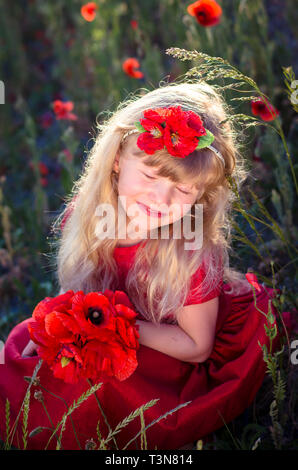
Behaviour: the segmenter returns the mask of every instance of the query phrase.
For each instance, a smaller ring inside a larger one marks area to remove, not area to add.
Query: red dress
[[[269,343],[263,326],[267,319],[255,308],[252,292],[234,296],[227,293],[228,285],[222,284],[221,289],[212,292],[206,299],[195,298],[190,294],[185,304],[198,303],[219,295],[219,308],[213,352],[205,363],[192,363],[184,362],[142,345],[137,352],[138,366],[134,373],[126,380],[121,382],[113,378],[107,379],[96,393],[109,425],[112,429],[136,409],[154,399],[158,399],[157,403],[143,412],[146,426],[165,413],[186,402],[190,403],[162,419],[146,430],[147,449],[177,449],[188,443],[203,438],[241,414],[251,403],[262,383],[266,368],[260,344]],[[22,358],[21,354],[29,339],[26,319],[12,330],[5,344],[5,364],[0,366],[0,437],[5,436],[5,402],[7,397],[10,402],[11,424],[15,421],[28,386],[23,376],[31,376],[39,357]],[[44,362],[38,373],[40,385],[32,385],[28,423],[28,433],[39,426],[50,428],[58,423],[70,405],[90,387],[85,380],[75,385],[66,384],[53,376]],[[108,430],[95,398],[93,394],[71,414],[73,425],[68,417],[61,441],[63,449],[84,449],[86,440],[93,438],[98,443],[96,428],[98,421],[101,435],[106,437]],[[115,435],[117,448],[112,439],[109,443],[112,449],[122,449],[142,429],[139,415]],[[123,282],[139,244],[129,247],[117,247],[114,254]],[[53,431],[46,429],[28,439],[27,449],[44,449]],[[257,294],[257,307],[267,313],[269,297],[263,287]],[[14,445],[22,447],[22,415],[14,437]],[[42,389],[44,404],[48,412],[49,418],[41,402],[34,398],[34,392]],[[132,450],[141,449],[140,436],[126,448]],[[199,269],[193,279],[194,285],[204,273]],[[48,448],[55,449],[57,440],[53,437]],[[266,289],[271,297],[274,291]],[[275,348],[278,341],[277,337],[274,342]]]

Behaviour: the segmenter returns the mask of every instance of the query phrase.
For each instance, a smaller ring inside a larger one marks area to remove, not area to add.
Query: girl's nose
[[[148,197],[151,203],[158,207],[160,205],[165,204],[170,205],[170,200],[171,198],[170,193],[170,189],[167,185],[162,182],[156,182],[155,186],[150,188],[151,190],[148,195]]]

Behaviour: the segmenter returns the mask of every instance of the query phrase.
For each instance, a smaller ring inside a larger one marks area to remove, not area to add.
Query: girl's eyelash
[[[192,193],[188,192],[182,190],[178,188],[177,188],[179,191],[186,195],[188,195]]]
[[[182,190],[178,188],[177,188],[180,192],[186,195],[189,195],[190,193],[191,192],[187,192]],[[144,173],[143,172],[144,176],[145,176],[149,179],[153,179],[151,180],[157,179],[155,178],[150,176]]]
[[[147,178],[151,179],[155,179],[155,178],[148,175],[144,173],[143,173]]]

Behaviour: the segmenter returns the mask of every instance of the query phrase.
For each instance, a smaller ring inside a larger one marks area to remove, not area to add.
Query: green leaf
[[[139,122],[135,122],[134,124],[139,132],[141,133],[146,132],[146,130]]]
[[[63,356],[61,359],[61,365],[63,369],[66,365],[67,366],[71,359]]]
[[[199,149],[204,148],[210,145],[214,140],[214,136],[210,131],[206,129],[207,134],[203,136],[202,135],[199,139],[198,147],[197,145],[196,150]]]

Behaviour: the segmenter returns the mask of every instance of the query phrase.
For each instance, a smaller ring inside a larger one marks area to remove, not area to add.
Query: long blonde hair
[[[98,132],[93,146],[85,162],[83,170],[66,201],[66,208],[54,222],[54,231],[71,207],[72,211],[66,222],[57,246],[56,258],[58,281],[62,290],[101,291],[120,288],[117,267],[113,255],[118,239],[101,238],[96,235],[95,227],[97,222],[96,209],[99,204],[107,203],[113,206],[118,217],[117,178],[113,166],[117,152],[123,149],[127,141],[122,135],[135,128],[134,123],[142,118],[145,109],[180,105],[183,110],[191,110],[199,114],[205,127],[214,134],[215,139],[212,145],[224,155],[225,169],[217,156],[209,148],[196,151],[187,159],[174,158],[164,151],[159,151],[152,155],[146,155],[144,162],[158,168],[159,174],[177,181],[191,181],[203,188],[194,204],[203,204],[203,245],[201,249],[188,251],[184,249],[185,240],[182,233],[181,239],[147,239],[137,250],[134,263],[126,278],[125,290],[136,309],[148,320],[158,323],[169,314],[175,314],[184,304],[189,293],[191,277],[203,264],[207,273],[197,291],[206,296],[220,281],[221,277],[230,283],[233,293],[245,280],[244,275],[229,267],[229,252],[231,248],[231,208],[234,197],[227,180],[227,176],[233,176],[239,188],[249,174],[244,161],[237,147],[236,132],[229,120],[229,108],[219,91],[205,82],[168,84],[151,91],[142,90],[120,104],[114,113],[98,126]],[[190,217],[195,221],[195,215],[192,209]]]

